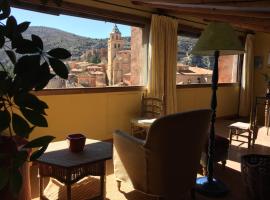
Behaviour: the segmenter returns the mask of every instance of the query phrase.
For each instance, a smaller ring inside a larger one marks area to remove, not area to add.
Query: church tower
[[[110,37],[108,41],[108,65],[107,72],[109,81],[109,85],[113,85],[113,73],[114,75],[113,61],[116,56],[117,52],[123,49],[124,44],[124,40],[121,37],[121,33],[118,28],[116,24],[115,24],[111,33],[110,32]]]

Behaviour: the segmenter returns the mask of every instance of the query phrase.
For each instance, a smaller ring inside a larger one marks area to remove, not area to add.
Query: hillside
[[[50,49],[58,47],[64,48],[70,51],[73,59],[79,58],[85,51],[93,48],[96,49],[103,48],[107,48],[108,38],[104,39],[98,39],[79,36],[74,34],[57,29],[53,28],[38,26],[30,26],[24,34],[25,38],[30,38],[32,34],[39,35],[37,36],[41,37],[44,43],[45,49]],[[178,38],[178,49],[182,49],[178,54],[177,58],[178,62],[205,67],[207,68],[213,65],[213,59],[209,59],[208,57],[204,57],[204,58],[196,56],[191,56],[186,54],[186,51],[190,51],[195,44],[197,40],[196,38],[191,38],[183,36]],[[6,57],[3,51],[0,51],[0,56],[3,63],[7,62]],[[130,37],[123,37],[128,42],[130,42]]]
[[[45,45],[45,49],[51,49],[57,47],[61,47],[66,49],[70,51],[73,57],[79,57],[85,50],[93,48],[107,48],[107,39],[96,39],[79,36],[74,34],[63,31],[56,29],[47,27],[43,27],[31,26],[24,34],[24,36],[28,38],[33,34],[37,35],[42,38],[43,41]]]

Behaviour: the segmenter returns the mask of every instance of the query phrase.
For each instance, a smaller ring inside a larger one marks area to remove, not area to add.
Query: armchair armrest
[[[113,133],[114,149],[113,155],[114,167],[114,172],[116,179],[122,181],[126,181],[130,180],[135,188],[138,189],[146,188],[146,155],[144,147],[144,140],[141,140],[118,130]]]

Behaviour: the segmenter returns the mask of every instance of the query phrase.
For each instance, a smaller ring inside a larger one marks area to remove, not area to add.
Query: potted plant
[[[45,110],[48,109],[48,105],[37,97],[32,91],[42,90],[53,77],[57,75],[64,79],[68,79],[68,69],[61,59],[68,59],[71,55],[68,51],[62,48],[56,48],[45,52],[43,43],[40,37],[36,35],[32,35],[30,39],[24,37],[22,33],[29,27],[30,22],[25,22],[18,24],[14,17],[10,15],[10,6],[8,0],[0,0],[0,48],[7,58],[6,60],[1,57],[0,62],[0,191],[1,199],[17,199],[19,193],[22,185],[22,179],[21,168],[25,162],[34,160],[43,154],[48,145],[54,138],[53,136],[45,136],[29,141],[27,141],[32,131],[37,127],[48,127]],[[30,148],[38,149],[29,156],[27,149]],[[20,149],[17,147],[21,145]],[[24,141],[22,144],[20,141]]]

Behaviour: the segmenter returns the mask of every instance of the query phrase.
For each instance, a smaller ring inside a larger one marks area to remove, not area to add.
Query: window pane
[[[180,85],[183,84],[200,84],[211,83],[212,79],[212,74],[214,63],[214,56],[195,56],[190,53],[192,49],[195,45],[198,40],[198,38],[190,36],[184,35],[179,35],[178,38],[178,45],[177,66],[176,83]],[[237,82],[237,78],[238,56],[236,55],[228,56],[219,56],[219,83],[230,83]]]
[[[55,78],[50,81],[46,88],[52,89],[61,88],[103,87],[114,86],[122,86],[143,85],[143,62],[141,57],[142,53],[142,39],[143,29],[141,28],[88,19],[63,15],[56,16],[24,10],[13,8],[12,13],[20,22],[27,21],[33,22],[29,28],[23,35],[28,38],[33,34],[38,35],[42,38],[46,50],[58,47],[64,48],[70,51],[72,55],[71,59],[65,61],[70,71],[68,80],[64,80],[56,76]]]

